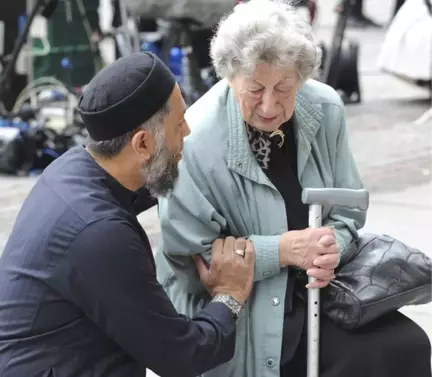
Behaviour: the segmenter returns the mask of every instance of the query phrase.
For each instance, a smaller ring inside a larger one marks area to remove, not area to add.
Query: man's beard
[[[165,137],[157,138],[157,139],[157,145],[155,153],[151,158],[146,165],[142,167],[142,173],[146,183],[144,186],[150,193],[154,197],[164,197],[169,195],[172,191],[179,176],[178,164],[179,158],[179,154],[170,152],[165,142]]]

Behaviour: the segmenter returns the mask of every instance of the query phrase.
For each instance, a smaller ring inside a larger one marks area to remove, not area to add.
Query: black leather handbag
[[[366,234],[361,236],[344,251],[340,265],[336,272],[336,278],[321,292],[321,302],[323,314],[329,317],[341,327],[348,330],[357,328],[370,322],[389,312],[399,309],[407,305],[419,305],[431,302],[432,296],[432,260],[419,250],[408,246],[402,242],[387,235]]]

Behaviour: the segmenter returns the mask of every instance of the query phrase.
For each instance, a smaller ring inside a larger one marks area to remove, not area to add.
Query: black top
[[[134,203],[146,203],[137,194],[127,190],[105,172],[83,148],[79,147],[71,150],[50,165],[39,179],[23,205],[0,261],[0,377],[60,376],[65,377],[144,377],[146,367],[163,377],[197,375],[229,360],[233,357],[235,342],[235,322],[229,309],[222,303],[211,303],[192,320],[178,314],[156,279],[153,255],[147,236],[137,220]]]
[[[282,125],[281,129],[285,135],[284,143],[282,147],[278,147],[278,143],[282,140],[277,136],[269,139],[267,134],[261,133],[261,137],[271,140],[269,156],[267,166],[260,164],[269,179],[274,185],[284,199],[287,217],[287,222],[288,230],[301,230],[308,227],[308,206],[302,203],[301,197],[302,189],[298,178],[297,163],[297,148],[294,130],[294,122],[291,120]],[[294,289],[300,289],[302,287],[296,287],[296,276],[300,272],[292,267],[289,272],[289,278],[287,286],[285,301],[285,312],[284,329],[281,358],[281,365],[287,364],[294,354],[298,346],[304,325],[304,317],[305,313],[303,305],[297,305],[298,301],[294,295]]]
[[[297,167],[297,149],[293,123],[291,120],[284,124],[281,128],[285,135],[284,143],[282,147],[277,146],[280,139],[272,138],[270,157],[268,169],[264,171],[270,180],[281,194],[284,199],[287,217],[288,230],[300,230],[308,227],[308,206],[302,203],[301,196],[302,192],[302,188],[299,182]]]

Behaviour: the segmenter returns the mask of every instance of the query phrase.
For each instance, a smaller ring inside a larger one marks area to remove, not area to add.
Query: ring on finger
[[[238,256],[244,257],[245,255],[245,250],[240,249],[236,249],[235,251],[234,249],[235,254],[240,255]]]

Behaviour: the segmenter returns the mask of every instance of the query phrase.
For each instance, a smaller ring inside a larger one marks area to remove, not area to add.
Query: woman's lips
[[[278,116],[270,117],[266,117],[260,116],[260,119],[265,123],[270,123],[274,121],[278,118]]]

